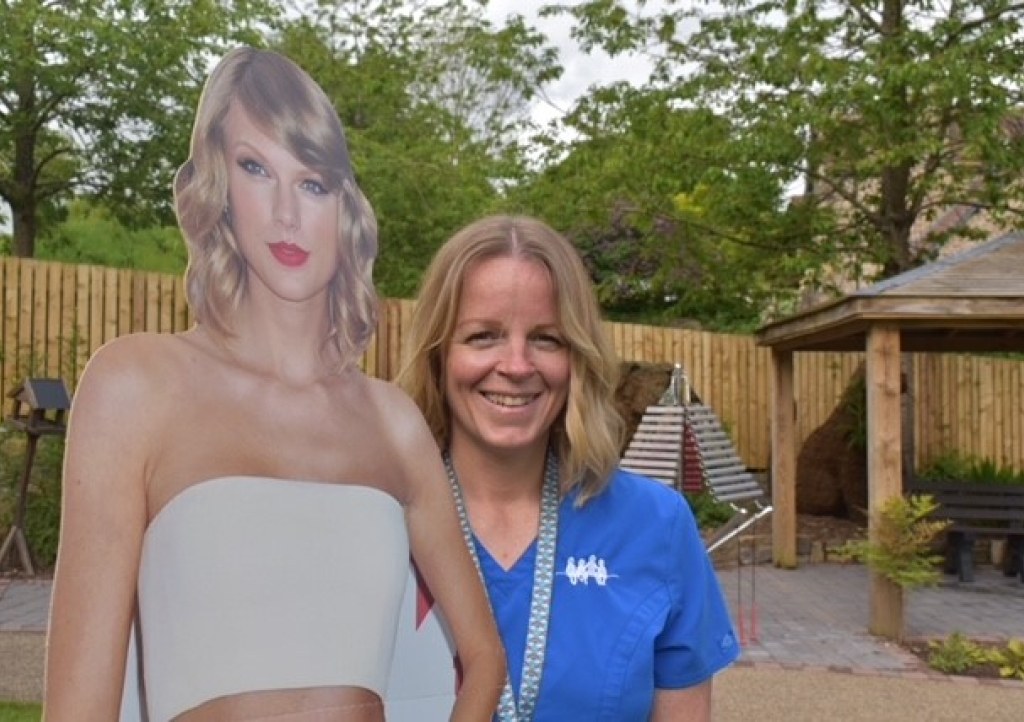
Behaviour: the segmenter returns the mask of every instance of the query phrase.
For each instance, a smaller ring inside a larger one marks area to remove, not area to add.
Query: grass
[[[41,705],[35,704],[22,703],[0,702],[0,722],[38,722],[41,718]]]

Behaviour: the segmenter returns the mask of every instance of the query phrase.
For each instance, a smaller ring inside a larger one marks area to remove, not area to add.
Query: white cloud
[[[535,121],[544,124],[563,115],[590,87],[623,80],[636,84],[644,83],[652,67],[644,57],[629,55],[612,58],[602,51],[596,50],[589,54],[582,52],[571,36],[572,19],[565,15],[542,18],[537,15],[541,7],[553,0],[491,0],[487,9],[488,19],[500,26],[510,14],[522,14],[528,23],[545,34],[551,44],[558,48],[563,71],[562,77],[544,90],[548,102],[538,102],[531,113]]]

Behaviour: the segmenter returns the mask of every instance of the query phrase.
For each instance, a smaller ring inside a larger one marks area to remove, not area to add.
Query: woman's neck
[[[450,449],[451,459],[458,476],[470,524],[476,537],[484,546],[495,561],[506,571],[512,568],[530,546],[537,535],[541,516],[541,500],[546,454],[543,445],[537,450],[523,450],[500,456],[496,456],[474,446],[455,442]]]
[[[492,504],[539,503],[544,477],[546,454],[546,445],[539,445],[533,449],[520,450],[500,455],[491,454],[476,446],[453,439],[449,452],[464,495],[468,502],[474,499],[477,503]]]

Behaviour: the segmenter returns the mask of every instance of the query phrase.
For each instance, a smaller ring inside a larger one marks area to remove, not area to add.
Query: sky
[[[625,80],[639,84],[646,80],[651,67],[645,59],[637,56],[621,56],[613,59],[603,52],[596,51],[589,55],[582,53],[570,35],[572,24],[571,19],[565,16],[541,18],[536,14],[543,5],[552,4],[556,0],[490,0],[487,10],[489,20],[500,25],[509,14],[517,13],[523,15],[529,23],[549,37],[549,43],[558,48],[563,69],[563,76],[546,90],[549,103],[540,102],[534,107],[532,117],[542,125],[568,111],[576,99],[585,93],[590,86]],[[649,6],[658,6],[659,2],[650,2]]]

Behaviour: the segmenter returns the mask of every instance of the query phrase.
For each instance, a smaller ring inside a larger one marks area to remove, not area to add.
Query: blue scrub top
[[[651,712],[655,688],[678,689],[700,684],[734,661],[740,652],[724,598],[688,504],[681,495],[656,481],[618,469],[604,492],[580,508],[574,507],[575,491],[561,502],[546,660],[534,720],[540,722],[647,721]],[[507,654],[510,677],[517,697],[521,678],[536,553],[535,541],[509,571],[504,571],[482,545],[474,539],[488,592]]]

